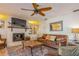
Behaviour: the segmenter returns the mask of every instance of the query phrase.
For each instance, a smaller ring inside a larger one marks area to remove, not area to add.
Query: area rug
[[[8,55],[11,56],[32,56],[31,52],[31,48],[27,47],[23,48],[22,46],[18,46],[14,47],[9,47],[7,48],[8,52]],[[41,47],[36,47],[32,49],[33,56],[45,56],[48,52],[52,52],[53,54],[53,52],[57,53],[57,50],[52,49],[48,47],[42,46],[42,50],[41,51]]]

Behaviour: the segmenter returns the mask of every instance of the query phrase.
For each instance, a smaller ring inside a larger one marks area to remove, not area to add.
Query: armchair
[[[5,48],[6,44],[6,39],[1,38],[1,34],[0,36],[0,49],[3,48]]]

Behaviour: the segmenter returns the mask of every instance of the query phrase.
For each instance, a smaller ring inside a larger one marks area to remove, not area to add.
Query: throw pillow
[[[51,36],[50,39],[51,41],[55,41],[56,36]]]
[[[45,38],[45,40],[50,40],[50,35],[47,35]]]

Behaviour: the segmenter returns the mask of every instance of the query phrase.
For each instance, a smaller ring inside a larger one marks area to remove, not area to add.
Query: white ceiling
[[[79,9],[79,4],[75,3],[76,4],[69,3],[71,4],[63,3],[43,3],[39,4],[40,6],[40,8],[47,7],[51,6],[53,9],[44,13],[47,15],[45,17],[41,16],[38,14],[39,15],[30,16],[32,13],[32,11],[24,11],[19,8],[33,9],[32,4],[30,3],[9,3],[5,4],[7,3],[3,3],[1,4],[0,5],[0,13],[8,14],[9,15],[19,17],[26,19],[27,18],[38,20],[41,20],[46,18],[50,18],[57,17],[58,16],[67,14],[72,13],[73,10],[78,9]]]

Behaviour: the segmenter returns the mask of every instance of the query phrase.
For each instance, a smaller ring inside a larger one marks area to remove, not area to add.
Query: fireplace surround
[[[24,33],[13,33],[13,42],[20,41],[24,40],[24,35],[25,37]]]

